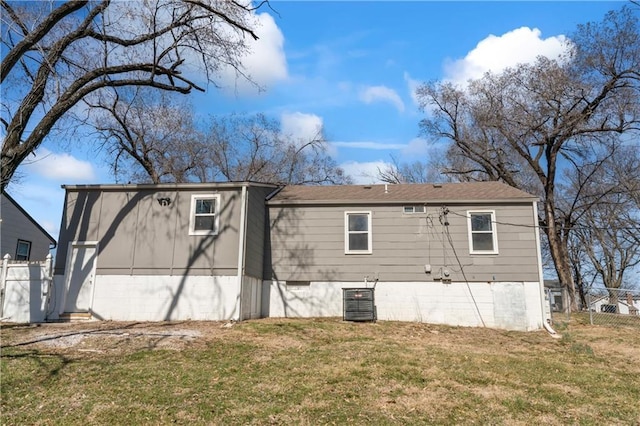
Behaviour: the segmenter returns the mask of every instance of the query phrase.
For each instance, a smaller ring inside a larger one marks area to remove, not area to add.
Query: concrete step
[[[67,322],[86,321],[94,319],[93,318],[90,312],[71,312],[69,313],[63,313],[59,315],[58,322]]]

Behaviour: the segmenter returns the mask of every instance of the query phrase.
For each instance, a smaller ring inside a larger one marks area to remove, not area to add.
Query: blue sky
[[[372,183],[376,168],[390,162],[392,154],[402,161],[426,159],[430,148],[429,141],[420,138],[418,124],[423,115],[415,102],[413,91],[420,82],[445,79],[462,82],[489,70],[498,71],[504,67],[531,60],[538,55],[554,56],[560,53],[563,38],[572,32],[577,24],[600,20],[608,10],[621,8],[624,2],[480,2],[440,2],[324,1],[320,2],[272,0],[272,9],[262,8],[255,17],[261,24],[256,30],[261,39],[253,45],[253,53],[244,58],[246,69],[266,90],[260,91],[223,73],[220,79],[221,89],[210,88],[207,93],[192,95],[196,114],[263,113],[280,120],[285,131],[301,136],[315,132],[318,125],[323,125],[333,157],[358,183]],[[11,184],[7,191],[57,239],[64,195],[61,184],[114,183],[103,157],[89,141],[61,141],[50,138],[40,148],[34,161],[20,168],[20,180]]]

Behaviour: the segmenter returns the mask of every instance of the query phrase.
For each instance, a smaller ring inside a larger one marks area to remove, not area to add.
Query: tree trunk
[[[546,230],[549,246],[551,256],[553,260],[560,283],[565,287],[569,296],[570,307],[571,311],[577,311],[578,307],[573,276],[571,272],[571,266],[567,249],[565,243],[560,236],[555,220],[554,210],[552,205],[546,198],[544,206],[545,212],[545,218],[547,222],[547,226]]]

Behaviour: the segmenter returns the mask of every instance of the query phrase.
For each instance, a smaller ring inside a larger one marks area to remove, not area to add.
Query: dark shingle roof
[[[478,201],[482,202],[493,201],[534,201],[537,197],[500,182],[472,182],[468,183],[414,184],[343,185],[339,186],[286,186],[269,200],[269,204],[304,204],[315,203],[324,204],[363,203],[414,203]]]

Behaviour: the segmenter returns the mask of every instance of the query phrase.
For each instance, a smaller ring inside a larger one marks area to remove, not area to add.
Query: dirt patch
[[[50,323],[25,326],[2,325],[2,347],[21,347],[53,351],[87,353],[124,353],[144,349],[159,349],[180,350],[201,345],[222,335],[233,327],[234,323],[218,322],[150,322],[146,323],[130,322],[93,321],[81,323]]]

